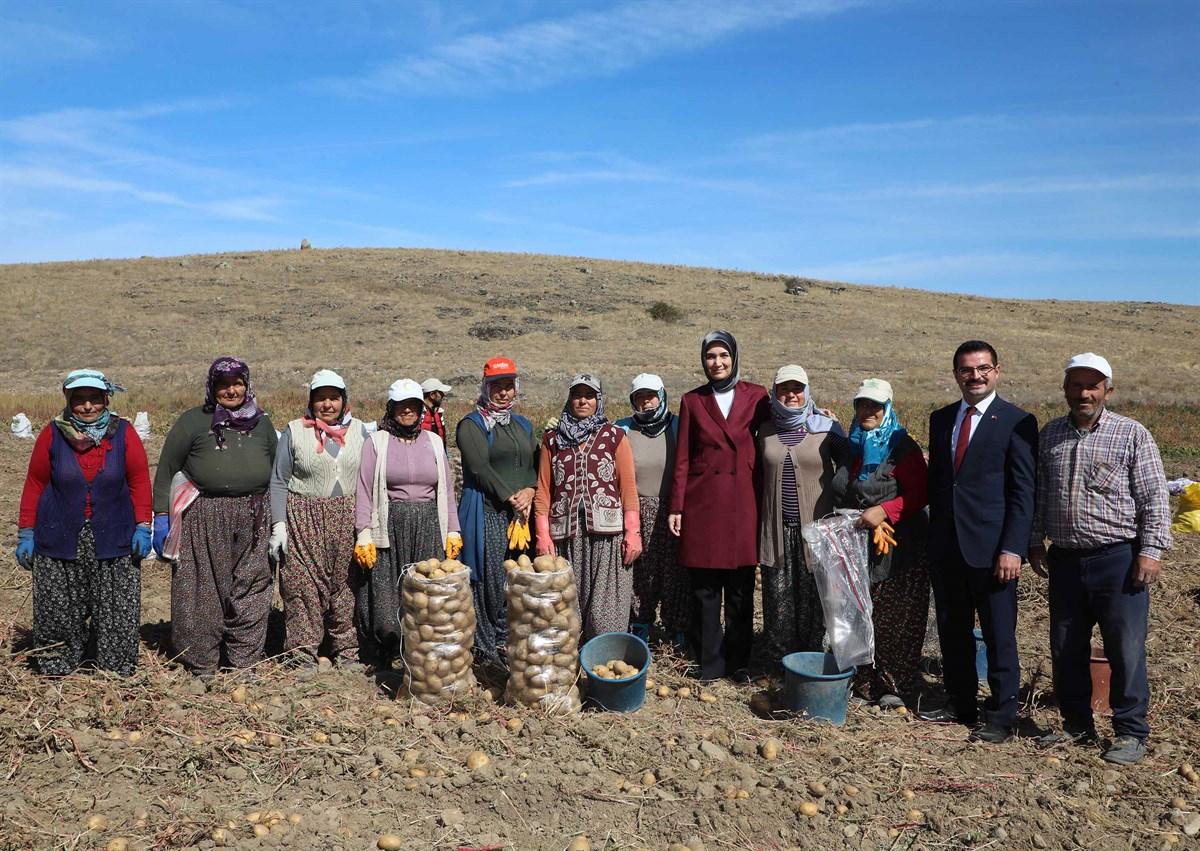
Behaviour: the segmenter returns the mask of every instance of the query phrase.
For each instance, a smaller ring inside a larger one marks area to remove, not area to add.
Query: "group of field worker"
[[[97,667],[128,675],[137,664],[141,560],[152,552],[172,561],[171,640],[178,659],[199,678],[262,660],[276,565],[286,624],[285,652],[299,665],[316,666],[321,655],[348,669],[390,669],[402,646],[399,585],[406,566],[427,558],[458,559],[469,570],[476,614],[476,662],[504,669],[508,634],[505,561],[523,554],[563,556],[574,568],[584,641],[603,632],[625,631],[686,649],[698,678],[748,682],[752,672],[777,672],[786,654],[826,648],[824,614],[801,529],[837,509],[854,509],[868,534],[876,661],[857,672],[853,687],[859,698],[893,709],[915,701],[932,587],[947,700],[940,707],[914,707],[924,719],[968,725],[972,741],[1002,743],[1015,733],[1018,707],[1017,582],[1024,561],[1049,580],[1051,651],[1062,728],[1041,735],[1043,744],[1095,742],[1089,660],[1092,628],[1098,623],[1111,669],[1112,738],[1102,755],[1112,763],[1136,763],[1145,752],[1149,696],[1145,650],[1150,586],[1171,543],[1164,472],[1155,441],[1141,424],[1107,409],[1114,373],[1106,358],[1086,352],[1067,361],[1062,386],[1069,412],[1038,430],[1035,418],[996,394],[1002,372],[994,347],[975,339],[957,347],[952,368],[962,398],[931,414],[927,456],[902,426],[889,381],[868,376],[857,389],[849,431],[817,404],[807,370],[795,363],[780,366],[770,389],[741,379],[738,344],[729,332],[713,331],[699,346],[705,383],[683,395],[675,413],[659,376],[645,372],[631,380],[628,416],[610,420],[601,377],[587,370],[572,377],[560,416],[538,428],[516,411],[521,381],[515,361],[499,356],[485,363],[477,399],[454,431],[463,484],[456,494],[442,403],[451,388],[437,380],[393,382],[381,418],[370,426],[353,416],[346,382],[325,368],[311,378],[307,409],[278,432],[257,401],[246,362],[221,356],[208,368],[203,404],[181,414],[166,436],[153,482],[139,435],[109,407],[117,386],[97,369],[74,370],[62,383],[66,406],[36,439],[20,504],[17,560],[33,572],[35,660],[43,675],[66,675],[79,666],[92,637]],[[977,697],[975,618],[987,649],[989,694],[981,709]],[[762,573],[762,643],[752,658],[755,571]]]

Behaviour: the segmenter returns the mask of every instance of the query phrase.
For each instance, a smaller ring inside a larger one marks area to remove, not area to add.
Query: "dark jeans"
[[[748,666],[753,638],[753,617],[755,565],[730,569],[688,568],[692,590],[692,614],[688,635],[691,652],[699,665],[699,677],[704,680],[716,679]],[[724,626],[722,626],[722,596],[724,600]]]
[[[973,568],[965,562],[956,539],[942,559],[930,565],[930,577],[934,594],[945,689],[963,721],[972,721],[977,714],[977,696],[978,680],[975,661],[974,623],[977,612],[986,649],[990,695],[984,705],[987,722],[1009,728],[1016,724],[1020,674],[1016,638],[1017,604],[1017,581],[997,582],[992,568]]]
[[[1088,550],[1073,550],[1052,546],[1048,552],[1049,572],[1050,633],[1054,688],[1064,721],[1072,725],[1092,724],[1091,696],[1090,645],[1093,626],[1098,622],[1111,671],[1109,702],[1113,713],[1112,722],[1115,735],[1130,735],[1144,741],[1150,733],[1146,718],[1149,702],[1146,655],[1149,597],[1147,588],[1133,586],[1136,549],[1134,542],[1124,542]]]

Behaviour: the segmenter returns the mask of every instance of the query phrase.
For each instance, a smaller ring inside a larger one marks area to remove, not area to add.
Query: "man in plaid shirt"
[[[1149,729],[1146,718],[1149,700],[1146,658],[1149,588],[1158,578],[1163,554],[1172,544],[1165,477],[1159,451],[1149,431],[1138,422],[1105,409],[1113,390],[1111,366],[1105,358],[1089,352],[1072,357],[1065,367],[1063,388],[1070,414],[1049,422],[1040,433],[1036,505],[1029,559],[1034,571],[1049,578],[1050,623],[1054,689],[1063,719],[1063,731],[1051,731],[1039,739],[1044,744],[1096,741],[1091,706],[1090,645],[1093,626],[1098,623],[1111,669],[1110,692],[1114,738],[1102,758],[1115,764],[1132,764],[1144,757]]]

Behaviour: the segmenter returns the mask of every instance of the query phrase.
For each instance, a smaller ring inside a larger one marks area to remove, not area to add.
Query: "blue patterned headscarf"
[[[111,382],[102,372],[92,369],[78,369],[69,373],[62,383],[63,393],[68,401],[61,414],[52,420],[71,445],[80,451],[100,445],[103,439],[115,432],[120,420],[108,406],[114,393],[123,392],[124,388]],[[73,389],[92,388],[99,389],[104,394],[105,408],[95,420],[88,422],[80,419],[74,415],[70,402]]]
[[[882,419],[879,426],[869,431],[862,428],[856,415],[850,428],[849,441],[855,453],[863,459],[857,480],[865,480],[884,462],[898,441],[907,434],[906,430],[900,425],[890,400],[885,403]]]

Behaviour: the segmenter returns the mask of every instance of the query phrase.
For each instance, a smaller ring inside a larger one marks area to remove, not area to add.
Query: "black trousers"
[[[1149,601],[1148,588],[1134,586],[1137,546],[1132,542],[1123,542],[1088,550],[1071,550],[1052,545],[1048,554],[1051,647],[1054,687],[1062,716],[1067,723],[1082,727],[1092,725],[1092,684],[1090,666],[1092,626],[1099,624],[1105,652],[1111,667],[1109,700],[1114,733],[1145,740],[1150,732],[1147,719],[1150,698],[1147,674],[1146,649]]]
[[[752,565],[729,569],[688,568],[692,590],[692,614],[688,635],[690,649],[699,666],[699,679],[717,679],[746,667],[749,662],[753,637],[753,605],[756,567]],[[724,623],[722,623],[722,599],[724,604]]]
[[[930,577],[934,594],[945,689],[961,717],[969,721],[977,715],[977,694],[978,682],[975,659],[974,621],[977,612],[986,649],[990,695],[984,705],[987,722],[1000,726],[1013,727],[1017,718],[1020,671],[1016,639],[1017,605],[1017,580],[1001,583],[996,579],[992,568],[973,568],[963,558],[956,539],[941,559],[930,565]]]

